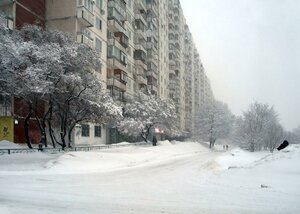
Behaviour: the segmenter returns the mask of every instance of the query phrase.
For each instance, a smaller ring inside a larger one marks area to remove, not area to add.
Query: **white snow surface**
[[[0,149],[11,149],[20,148],[24,148],[24,147],[18,144],[16,144],[12,142],[6,140],[2,140],[1,142],[0,140]]]
[[[252,153],[236,148],[226,152],[219,150],[210,150],[196,142],[159,141],[156,147],[135,146],[131,145],[125,147],[108,149],[90,152],[70,152],[62,154],[51,154],[38,152],[25,154],[0,155],[0,213],[47,213],[169,213],[300,213],[300,145],[291,145],[281,152],[262,152]]]

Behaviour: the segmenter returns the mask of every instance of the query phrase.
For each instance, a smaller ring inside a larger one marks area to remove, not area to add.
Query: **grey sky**
[[[240,114],[247,109],[249,104],[255,101],[267,103],[274,106],[280,117],[281,122],[286,129],[290,130],[300,125],[300,0],[181,0],[182,7],[199,52],[207,74],[211,81],[212,88],[216,99],[226,102],[235,114]]]

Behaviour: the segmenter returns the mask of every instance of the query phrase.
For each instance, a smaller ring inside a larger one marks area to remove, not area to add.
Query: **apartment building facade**
[[[168,10],[169,14],[168,19],[169,41],[169,97],[175,102],[178,118],[178,122],[182,131],[190,134],[194,132],[194,119],[205,103],[210,102],[214,99],[209,80],[206,74],[197,49],[190,31],[185,19],[180,2],[179,0],[168,0]],[[161,16],[160,20],[164,18]]]
[[[108,12],[107,1],[103,0],[45,0],[45,14],[46,20],[45,24],[46,28],[60,30],[67,33],[73,37],[76,42],[84,44],[92,48],[96,51],[101,62],[101,66],[95,70],[95,74],[103,86],[103,89],[106,89],[112,79],[109,78],[111,73],[107,72],[111,66],[114,66],[115,61],[108,57],[108,45],[111,42],[115,42],[108,38],[107,30],[108,24]],[[102,144],[106,143],[106,139],[107,127],[103,124],[95,124],[87,122],[85,123],[79,124],[75,126],[72,138],[75,145],[87,144]]]
[[[169,37],[168,18],[169,14],[168,5],[168,1],[164,0],[158,0],[158,15],[155,19],[154,21],[158,22],[158,59],[159,57],[158,64],[159,76],[158,80],[159,90],[159,97],[164,100],[170,99],[169,98],[169,45]]]
[[[116,101],[122,102],[141,91],[145,93],[149,92],[156,95],[165,100],[171,99],[175,102],[178,119],[178,123],[182,131],[192,133],[194,128],[193,119],[196,113],[205,103],[213,99],[213,95],[208,78],[205,73],[200,57],[185,19],[183,11],[179,0],[0,0],[0,9],[5,12],[7,25],[11,28],[20,27],[25,23],[38,24],[49,29],[57,29],[68,33],[78,42],[86,44],[97,51],[102,65],[95,72],[98,78],[102,82],[104,87]],[[73,139],[76,144],[95,144],[111,142],[113,133],[104,124],[93,124],[87,123],[76,126]]]
[[[194,130],[194,124],[195,108],[194,104],[195,96],[195,91],[193,90],[195,87],[195,82],[194,81],[197,67],[193,66],[197,63],[197,61],[194,56],[195,53],[197,53],[193,40],[192,35],[187,24],[184,27],[185,32],[184,35],[184,63],[185,85],[185,131],[191,134]]]
[[[181,6],[179,0],[168,0],[168,8],[169,14],[168,18],[169,40],[169,96],[174,102],[176,106],[176,110],[178,119],[178,123],[181,130],[184,131],[185,125],[185,85],[184,62],[184,32],[185,20]]]
[[[0,96],[0,141],[5,140],[17,143],[25,143],[24,120],[28,113],[28,108],[24,101],[19,99],[15,97]],[[0,11],[5,17],[6,26],[12,30],[15,28],[21,28],[25,24],[36,24],[45,27],[45,0],[0,0]],[[28,123],[29,123],[29,128],[30,130],[29,135],[33,144],[39,143],[41,137],[39,129],[36,122],[35,118],[31,118]],[[43,114],[44,109],[44,105],[42,102],[38,102],[39,107],[36,115],[39,119]]]
[[[158,10],[158,4],[157,0],[148,0],[146,1],[147,13],[147,18],[146,16],[147,22],[146,40],[147,58],[147,69],[146,73],[147,81],[147,89],[152,93],[150,94],[154,94],[158,96],[160,95],[159,87],[159,83],[158,52],[159,49],[158,44],[158,15],[159,17]]]

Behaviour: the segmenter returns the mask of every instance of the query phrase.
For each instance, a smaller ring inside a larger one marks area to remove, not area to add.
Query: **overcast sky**
[[[180,0],[188,24],[192,33],[207,74],[210,79],[215,98],[227,103],[233,112],[238,115],[247,109],[249,104],[256,101],[272,104],[278,113],[282,124],[286,129],[291,130],[300,124],[300,0]]]

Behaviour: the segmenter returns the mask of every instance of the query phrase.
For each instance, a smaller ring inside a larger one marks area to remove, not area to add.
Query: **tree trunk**
[[[72,144],[72,138],[71,140],[72,136],[72,132],[76,124],[75,122],[75,124],[71,126],[70,130],[68,132],[68,147],[71,148]]]
[[[60,136],[62,144],[61,145],[63,150],[65,149],[66,145],[65,137],[66,135],[66,124],[65,113],[61,116],[61,120],[60,123],[61,121],[60,128]]]
[[[25,139],[26,143],[28,147],[28,148],[32,149],[33,148],[30,142],[29,131],[29,123],[31,115],[32,109],[31,105],[29,103],[29,110],[28,114],[25,119],[24,122],[24,123]]]
[[[56,142],[53,135],[53,131],[51,122],[52,120],[52,116],[53,108],[51,103],[50,102],[49,106],[50,104],[49,111],[48,126],[49,134],[52,142],[53,148],[56,148],[55,142]]]
[[[48,145],[47,142],[46,127],[46,123],[44,119],[43,118],[42,123],[43,133],[42,134],[44,138],[44,142],[43,142],[45,147],[47,148]]]
[[[250,143],[250,152],[254,152],[255,149],[254,146],[255,148],[254,143],[252,140]]]

